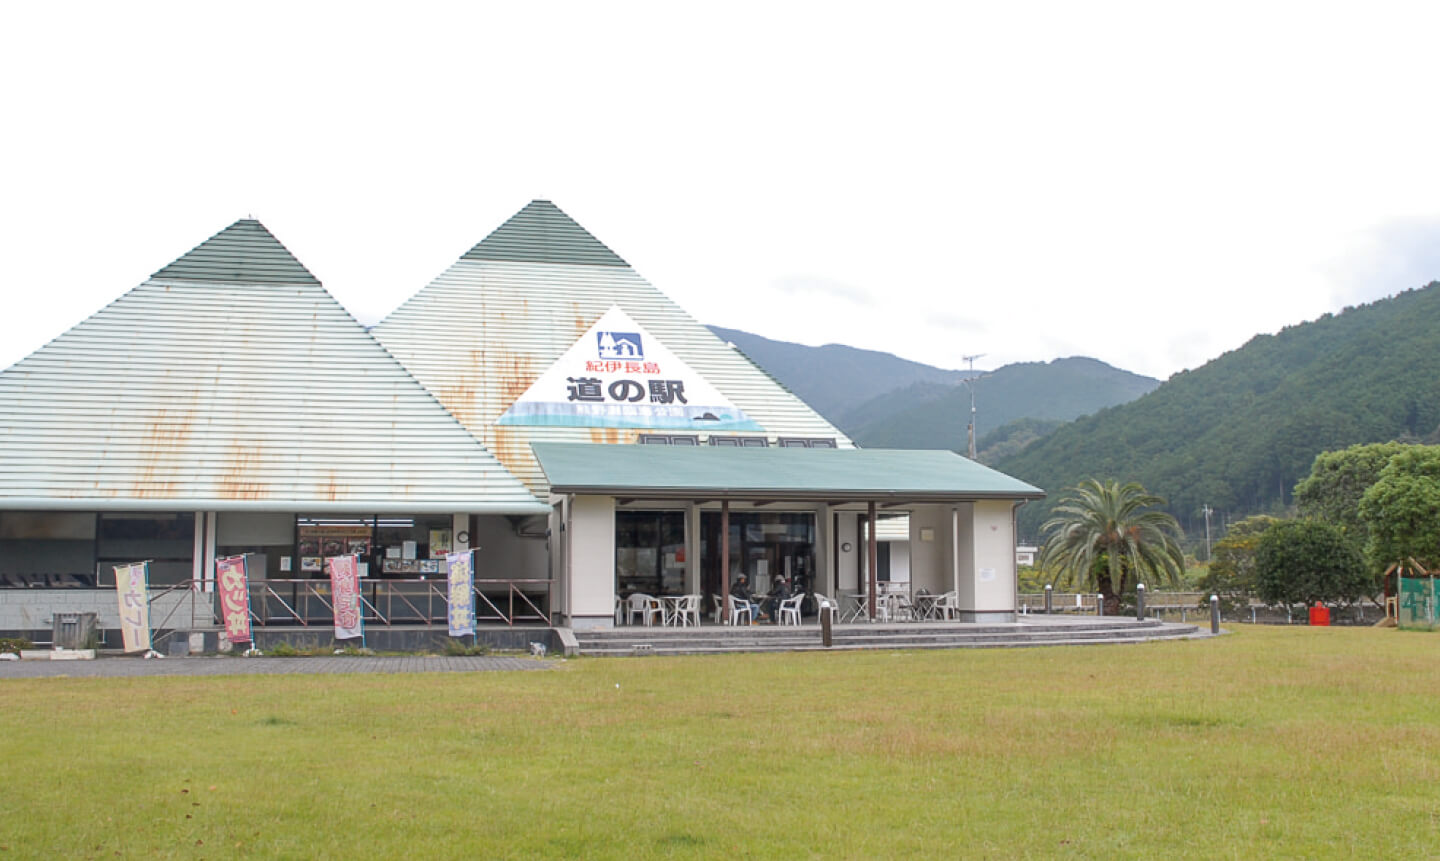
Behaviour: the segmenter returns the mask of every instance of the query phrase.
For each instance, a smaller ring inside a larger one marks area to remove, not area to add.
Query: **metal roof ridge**
[[[535,199],[528,204],[468,250],[460,259],[591,265],[630,268],[628,263],[566,213],[549,200]]]
[[[146,280],[179,281],[265,283],[321,283],[258,219],[248,218],[239,219],[213,235],[153,274]]]

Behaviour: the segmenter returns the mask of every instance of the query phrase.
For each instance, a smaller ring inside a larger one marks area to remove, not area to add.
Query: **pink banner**
[[[326,561],[330,569],[336,639],[351,639],[363,636],[358,571],[358,555],[328,557]]]
[[[244,555],[216,560],[216,581],[221,607],[221,616],[227,639],[232,643],[252,642],[248,588],[248,570]]]

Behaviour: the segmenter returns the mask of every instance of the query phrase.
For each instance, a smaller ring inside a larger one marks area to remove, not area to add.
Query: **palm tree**
[[[1118,615],[1120,598],[1133,581],[1178,586],[1185,567],[1180,541],[1182,530],[1173,516],[1151,507],[1165,504],[1165,500],[1146,491],[1140,484],[1088,479],[1068,490],[1041,529],[1047,535],[1041,561],[1058,577],[1068,572],[1076,582],[1103,595],[1106,614]]]

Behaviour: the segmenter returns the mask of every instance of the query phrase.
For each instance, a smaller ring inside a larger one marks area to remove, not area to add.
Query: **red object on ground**
[[[1312,626],[1330,626],[1330,612],[1328,608],[1317,602],[1318,603],[1309,609],[1309,624]]]

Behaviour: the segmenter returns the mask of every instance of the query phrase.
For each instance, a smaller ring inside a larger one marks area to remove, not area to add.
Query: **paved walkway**
[[[79,677],[200,676],[298,674],[464,672],[515,670],[547,670],[557,666],[558,660],[516,656],[433,656],[240,658],[227,656],[144,659],[136,657],[103,657],[93,660],[42,660],[0,661],[0,680],[12,678]]]

